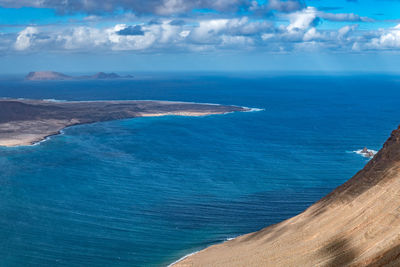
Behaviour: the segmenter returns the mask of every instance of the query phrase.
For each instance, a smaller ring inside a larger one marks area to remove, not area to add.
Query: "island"
[[[240,111],[250,111],[250,109],[244,107],[194,103],[159,101],[64,101],[42,100],[12,99],[0,99],[0,146],[8,146],[6,147],[31,145],[46,139],[46,137],[58,134],[66,127],[75,125],[130,118],[141,117],[148,117],[172,115],[183,116],[200,116],[216,114],[223,114]]]
[[[131,75],[121,76],[115,73],[111,73],[99,72],[93,75],[77,76],[70,76],[59,72],[51,71],[39,71],[37,72],[30,72],[25,78],[25,80],[34,81],[52,81],[75,80],[103,80],[126,79],[130,79],[135,78]]]
[[[259,231],[241,236],[227,242],[209,247],[197,253],[190,255],[172,266],[400,266],[400,128],[394,131],[378,153],[355,176],[300,214],[287,220]]]

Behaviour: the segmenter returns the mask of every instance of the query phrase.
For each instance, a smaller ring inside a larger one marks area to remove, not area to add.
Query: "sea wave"
[[[66,134],[65,133],[64,129],[61,130],[57,133],[47,136],[41,140],[33,143],[29,145],[26,145],[16,146],[17,148],[20,147],[24,147],[37,146],[43,143],[48,141],[52,138],[56,136],[62,135]],[[69,127],[71,127],[70,125]],[[66,128],[68,128],[67,126]]]
[[[57,102],[55,103],[64,102],[69,102],[67,100],[63,100],[53,99],[42,99],[43,101],[52,102]]]
[[[261,108],[254,108],[243,106],[241,107],[247,110],[243,112],[258,112],[265,111],[265,109]]]
[[[46,137],[42,140],[36,142],[30,145],[25,145],[28,146],[37,146],[49,140],[50,140],[51,136],[47,136],[49,137]]]
[[[265,109],[257,108],[249,108],[249,111],[246,112],[258,112],[265,111]]]

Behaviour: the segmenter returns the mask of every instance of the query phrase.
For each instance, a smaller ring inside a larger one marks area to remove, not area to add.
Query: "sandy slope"
[[[242,236],[234,240],[210,247],[176,264],[176,266],[400,266],[400,128],[395,130],[376,156],[359,172],[354,177],[299,215],[290,219],[257,232]]]

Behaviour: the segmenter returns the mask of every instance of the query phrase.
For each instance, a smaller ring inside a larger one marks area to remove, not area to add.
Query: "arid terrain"
[[[0,104],[0,146],[13,146],[30,145],[45,139],[46,137],[57,134],[64,128],[69,126],[90,123],[128,118],[141,117],[173,115],[190,116],[199,116],[249,110],[250,109],[234,106],[229,106],[191,103],[158,101],[93,101],[71,102],[62,102],[34,100],[1,99]]]
[[[352,178],[325,197],[297,216],[257,232],[245,235],[218,245],[214,245],[184,259],[173,266],[400,266],[400,128],[393,132],[382,148],[367,165]]]

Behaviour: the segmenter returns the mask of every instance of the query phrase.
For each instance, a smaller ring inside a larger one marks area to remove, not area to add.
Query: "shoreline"
[[[200,252],[202,250],[197,250],[199,251],[196,251],[192,253],[190,253],[184,256],[179,259],[168,265],[167,266],[167,267],[171,267],[174,266],[174,265],[179,263],[187,258],[196,254]]]
[[[168,267],[172,267],[177,264],[192,256],[193,256],[202,251],[204,251],[203,250],[215,245],[222,244],[226,243],[226,242],[234,240],[238,238],[243,235],[240,235],[233,238],[226,238],[224,241],[220,242],[207,246],[202,249],[195,251],[191,253],[187,254],[184,256],[173,262],[166,266]]]
[[[27,107],[36,112],[38,108],[51,110],[43,112],[42,118],[36,116],[31,119],[24,118],[17,120],[9,120],[2,123],[0,116],[0,147],[13,148],[37,145],[50,139],[50,137],[60,135],[64,129],[69,127],[100,122],[145,117],[181,116],[192,117],[200,117],[214,115],[222,115],[237,112],[249,112],[262,111],[263,109],[234,106],[226,106],[218,104],[210,104],[186,102],[168,101],[138,100],[125,100],[119,101],[115,100],[107,101],[67,101],[51,99],[43,100],[38,100],[1,98],[0,105],[9,104],[15,105],[9,118],[15,116],[18,112],[18,108],[24,111]],[[71,117],[62,113],[62,109],[72,113]],[[100,114],[96,113],[96,109],[100,109]]]
[[[40,145],[42,143],[48,141],[52,137],[57,136],[63,134],[63,131],[68,128],[81,125],[87,125],[96,123],[107,122],[105,121],[97,121],[99,122],[84,123],[80,123],[68,125],[58,131],[39,138],[36,140],[26,140],[22,141],[21,139],[21,144],[15,145],[2,144],[2,141],[0,141],[0,147],[9,148],[28,147]],[[215,115],[224,115],[229,113],[213,114],[215,113],[207,114],[201,114],[195,113],[197,114],[146,114],[142,116],[132,117],[133,118],[120,119],[123,120],[134,119],[139,118],[154,117],[178,116],[187,117],[199,117]],[[113,121],[119,121],[117,120],[110,120]],[[3,141],[7,143],[7,140]],[[10,140],[14,140],[16,139],[12,139]]]
[[[36,99],[22,98],[0,97],[0,101],[3,100],[16,100],[25,101],[23,100],[30,101],[40,101],[54,103],[85,103],[108,102],[132,102],[136,101],[147,102],[164,102],[182,104],[196,104],[201,105],[220,106],[224,106],[224,104],[211,103],[205,102],[184,101],[166,100],[152,99],[134,100],[136,99],[116,100],[105,99],[95,100],[75,100],[53,99]],[[245,106],[235,106],[245,109],[247,109],[242,112],[259,112],[267,110],[264,108],[253,108]],[[234,106],[236,105],[231,105]]]

